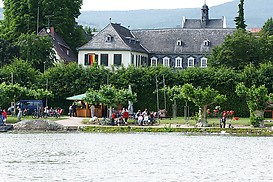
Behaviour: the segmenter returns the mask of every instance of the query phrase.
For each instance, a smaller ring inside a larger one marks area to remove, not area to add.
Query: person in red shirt
[[[2,113],[4,124],[7,120],[7,113],[5,109],[4,109]]]
[[[111,119],[111,124],[114,125],[115,124],[115,120],[116,116],[115,112],[112,112]]]
[[[129,113],[127,108],[123,113],[123,117],[125,120],[125,124],[126,126],[128,121],[129,115]]]

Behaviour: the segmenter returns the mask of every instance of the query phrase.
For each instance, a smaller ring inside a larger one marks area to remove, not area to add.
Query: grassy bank
[[[224,128],[226,129],[212,127],[200,128],[183,128],[161,127],[149,127],[143,126],[145,127],[129,126],[89,126],[81,128],[83,129],[81,130],[85,132],[104,133],[127,133],[148,132],[175,132],[188,134],[192,135],[193,134],[220,134],[218,135],[228,134],[236,136],[273,136],[273,131],[269,129],[265,128],[232,128],[234,129]]]

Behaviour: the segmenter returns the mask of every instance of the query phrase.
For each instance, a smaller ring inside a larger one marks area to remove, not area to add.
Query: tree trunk
[[[203,108],[203,114],[202,125],[204,126],[208,126],[207,119],[207,106],[206,104]]]

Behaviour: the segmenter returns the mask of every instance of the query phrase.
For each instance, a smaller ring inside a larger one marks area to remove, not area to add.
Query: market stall
[[[66,100],[69,100],[74,101],[77,107],[76,108],[76,112],[78,117],[91,117],[91,105],[88,104],[84,99],[86,96],[86,94],[80,94],[70,97],[66,98]],[[102,117],[102,106],[100,103],[99,105],[95,105],[94,111],[94,115],[97,117]]]

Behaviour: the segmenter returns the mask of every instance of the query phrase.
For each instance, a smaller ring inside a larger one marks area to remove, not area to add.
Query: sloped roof
[[[210,52],[212,46],[217,46],[221,44],[224,40],[225,36],[233,33],[235,29],[192,29],[172,28],[170,29],[156,29],[150,30],[152,29],[142,30],[133,30],[132,32],[136,38],[140,40],[141,43],[150,53],[173,54],[201,53],[199,54]],[[204,46],[204,41],[209,40],[211,46]],[[182,46],[177,46],[177,41],[182,41]]]
[[[62,37],[57,34],[51,26],[50,33],[48,34],[45,28],[42,29],[39,33],[39,35],[43,36],[47,35],[50,35],[51,36],[54,48],[59,57],[66,63],[70,62],[77,61],[77,58],[71,49],[63,39]],[[68,55],[66,50],[69,50],[69,55]]]
[[[184,24],[183,28],[192,29],[199,29],[203,28],[202,25],[202,21],[199,19],[186,19],[184,23]],[[224,19],[209,19],[207,22],[207,23],[205,28],[208,29],[219,29],[223,28],[224,23],[223,20]]]
[[[80,50],[125,50],[142,52],[146,52],[146,51],[139,42],[130,31],[130,30],[124,27],[119,24],[114,23],[110,23],[101,31],[97,34],[86,44],[77,49]],[[110,42],[105,41],[107,36],[110,36],[114,39]]]

